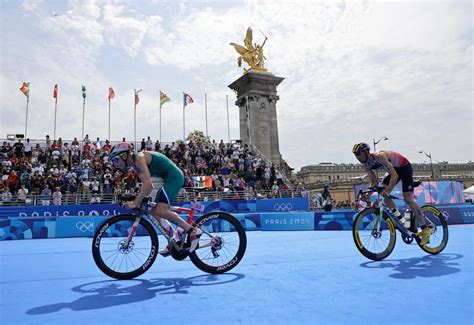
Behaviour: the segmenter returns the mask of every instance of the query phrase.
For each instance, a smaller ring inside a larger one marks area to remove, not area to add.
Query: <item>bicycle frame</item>
[[[379,194],[381,193],[377,192],[378,197],[377,198],[377,218],[375,219],[376,223],[372,229],[376,228],[378,233],[380,231],[380,227],[383,215],[383,212],[386,212],[390,219],[394,224],[396,229],[404,235],[409,238],[410,238],[414,237],[414,233],[413,233],[402,224],[398,218],[393,215],[389,209],[387,209],[384,203],[384,198]],[[391,196],[389,197],[393,199],[398,199],[397,197]]]
[[[163,227],[151,214],[151,210],[158,204],[150,201],[142,204],[139,208],[135,209],[138,213],[132,226],[132,228],[124,244],[124,249],[127,249],[135,233],[139,223],[142,217],[147,217],[147,220],[151,221],[154,226],[159,229],[159,230],[167,240],[178,251],[184,248],[185,242],[183,240],[179,246],[176,241]],[[169,210],[177,212],[186,213],[186,223],[192,226],[196,226],[193,221],[195,210],[192,208],[187,208],[172,206],[170,206]],[[202,244],[199,248],[209,247],[213,245],[212,241],[208,242],[210,243]],[[200,228],[203,232],[209,235],[211,239],[215,239],[215,236],[208,232],[204,229]]]

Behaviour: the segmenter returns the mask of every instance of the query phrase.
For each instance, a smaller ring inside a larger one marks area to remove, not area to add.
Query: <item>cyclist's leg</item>
[[[187,231],[192,227],[181,218],[179,217],[177,213],[169,209],[171,203],[169,197],[166,192],[165,185],[159,191],[156,196],[155,201],[158,204],[153,208],[151,212],[152,216],[160,223],[160,217],[170,221],[175,224]]]
[[[420,236],[421,240],[420,244],[424,245],[429,242],[430,234],[431,236],[432,231],[426,224],[426,220],[420,208],[416,202],[413,195],[413,170],[411,164],[409,164],[406,166],[401,168],[399,173],[400,177],[402,180],[403,196],[405,201],[410,208],[413,212],[416,218],[422,229],[423,230],[415,234]]]
[[[385,206],[389,207],[392,211],[396,210],[397,208],[395,202],[390,198],[384,198],[384,202]],[[385,187],[386,186],[389,184],[391,176],[389,175],[388,175],[383,179],[382,183]]]
[[[420,224],[422,226],[426,224],[426,222],[420,208],[416,202],[413,195],[414,186],[413,185],[414,181],[413,180],[413,170],[411,164],[397,169],[397,173],[399,174],[399,177],[402,181],[402,186],[403,196],[404,200],[410,208],[413,213]]]

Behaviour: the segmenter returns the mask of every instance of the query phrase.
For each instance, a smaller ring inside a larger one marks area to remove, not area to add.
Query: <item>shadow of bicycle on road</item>
[[[459,263],[451,262],[465,257],[461,254],[445,253],[447,254],[429,255],[419,258],[400,259],[396,260],[392,259],[379,261],[371,261],[360,264],[361,267],[372,269],[392,269],[397,272],[388,276],[398,279],[412,279],[418,277],[425,278],[445,276],[462,271],[454,266],[459,266]]]
[[[139,279],[117,281],[119,280],[111,280],[88,283],[73,287],[71,290],[85,295],[72,302],[50,304],[29,309],[26,313],[30,315],[37,315],[57,312],[66,308],[76,311],[92,310],[153,299],[156,295],[186,294],[191,287],[217,285],[238,281],[246,277],[242,274],[228,273],[216,275],[204,275],[187,278],[159,278],[147,280]]]

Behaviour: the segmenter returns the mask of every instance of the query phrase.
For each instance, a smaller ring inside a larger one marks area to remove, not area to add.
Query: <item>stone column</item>
[[[240,124],[240,137],[244,144],[253,144],[269,159],[278,167],[280,164],[280,158],[276,104],[278,98],[276,88],[285,78],[277,77],[269,73],[262,73],[248,72],[228,86],[237,93],[237,99],[236,104],[239,108]]]

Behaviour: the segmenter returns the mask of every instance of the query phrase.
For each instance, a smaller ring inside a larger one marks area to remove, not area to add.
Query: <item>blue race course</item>
[[[351,231],[248,231],[248,246],[243,261],[227,275],[208,275],[198,270],[188,259],[180,262],[159,256],[151,269],[138,279],[127,281],[116,281],[102,274],[95,265],[91,255],[91,238],[70,238],[0,241],[0,324],[38,324],[42,323],[69,324],[126,324],[141,323],[182,324],[186,323],[209,324],[296,324],[341,323],[362,324],[368,323],[397,324],[402,323],[472,324],[474,320],[474,226],[470,225],[449,226],[450,236],[447,248],[439,255],[429,256],[415,244],[405,245],[398,236],[394,252],[385,261],[375,262],[366,259],[355,249]]]

